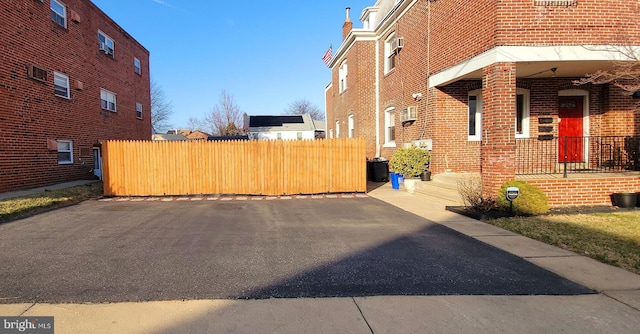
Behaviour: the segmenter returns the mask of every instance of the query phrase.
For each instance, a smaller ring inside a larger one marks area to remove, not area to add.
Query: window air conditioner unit
[[[401,49],[403,48],[404,44],[404,38],[400,37],[391,41],[391,47],[392,53],[396,53]]]
[[[114,52],[113,49],[106,45],[107,44],[103,42],[99,42],[99,50],[100,50],[104,51],[107,55],[112,56]]]
[[[406,108],[401,112],[400,118],[401,122],[411,122],[416,120],[417,118],[417,109],[415,106],[411,106]]]

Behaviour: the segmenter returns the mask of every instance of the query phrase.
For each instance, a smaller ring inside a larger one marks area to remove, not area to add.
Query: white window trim
[[[100,36],[102,36],[105,40],[105,45],[107,48],[111,48],[111,52],[110,56],[113,57],[115,57],[115,44],[114,40],[105,33],[100,30],[98,30],[98,42],[101,43]]]
[[[51,0],[50,7],[51,11],[55,12],[58,15],[62,17],[64,21],[62,27],[67,28],[67,15],[66,7],[62,2],[55,0]],[[60,13],[53,8],[53,3],[55,3],[62,7],[63,11],[64,12]],[[59,24],[57,21],[51,20],[55,22],[55,23],[59,25]]]
[[[468,137],[468,141],[480,141],[482,138],[482,112],[483,108],[482,97],[482,88],[477,90],[471,91],[468,94],[469,97],[474,96],[476,97],[476,115],[475,122],[476,130],[476,135],[469,135],[469,107],[467,102],[467,122],[465,127]]]
[[[515,138],[529,138],[530,134],[530,91],[527,89],[518,88],[516,91],[516,95],[523,95],[523,114],[522,129],[522,133],[520,134],[517,133],[517,114],[516,117],[516,125],[515,130],[516,128]],[[517,97],[516,102],[517,104]],[[517,108],[516,111],[517,113]]]
[[[141,63],[139,59],[135,57],[134,58],[134,72],[137,74],[141,75]]]
[[[386,148],[391,147],[396,147],[396,143],[395,140],[390,140],[389,132],[389,128],[393,125],[394,127],[396,126],[395,117],[395,109],[396,108],[393,107],[386,109],[384,113],[384,120],[385,124],[384,129],[384,136],[385,142],[382,146]],[[392,125],[392,120],[393,120],[393,124]]]
[[[339,93],[343,93],[348,87],[348,81],[347,83],[348,77],[348,65],[347,60],[344,60],[341,64],[339,68]]]
[[[141,103],[136,103],[136,116],[138,119],[142,119],[143,117],[143,107]]]
[[[107,110],[113,112],[117,112],[117,95],[114,93],[105,89],[101,89],[100,94],[100,98],[101,102],[100,103],[101,107],[103,110]],[[114,97],[113,98],[113,101],[114,109],[109,109],[109,107],[108,102],[112,102],[108,99],[110,96]],[[106,109],[103,105],[102,101],[107,101],[107,106]],[[103,92],[107,98],[103,100]]]
[[[385,75],[395,69],[395,64],[393,68],[390,68],[390,62],[389,58],[391,57],[392,53],[391,46],[391,42],[396,38],[396,34],[392,32],[387,38],[384,43],[384,73]]]
[[[73,142],[70,140],[57,140],[58,146],[57,152],[60,153],[70,153],[70,160],[61,161],[58,157],[58,164],[73,164]],[[68,143],[69,145],[69,149],[67,150],[61,150],[60,145],[60,143]]]
[[[340,125],[339,120],[336,120],[335,127],[336,128],[335,133],[335,137],[338,138],[340,137]]]
[[[61,97],[66,99],[70,99],[70,88],[69,77],[66,75],[62,73],[58,72],[54,72],[54,95],[58,97]],[[59,80],[64,80],[66,90],[66,94],[64,95],[57,94],[56,89],[55,91],[56,82],[57,78]]]
[[[354,116],[352,113],[348,118],[348,137],[350,138],[354,138],[355,126],[354,120]]]

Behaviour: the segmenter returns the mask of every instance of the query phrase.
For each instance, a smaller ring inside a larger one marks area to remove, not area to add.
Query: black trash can
[[[383,159],[376,159],[371,160],[367,161],[367,169],[370,181],[375,182],[388,182],[389,178],[389,172],[388,161]]]

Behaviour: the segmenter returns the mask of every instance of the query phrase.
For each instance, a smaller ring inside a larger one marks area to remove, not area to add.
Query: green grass
[[[528,217],[503,218],[485,221],[488,223],[516,233],[590,257],[604,263],[614,265],[635,273],[640,274],[640,211],[625,211],[627,212],[580,214],[563,214]]]
[[[0,200],[0,223],[2,223],[39,213],[54,208],[75,204],[88,199],[99,198],[103,192],[103,186],[101,182],[91,183],[91,184],[73,187],[64,189],[47,191],[37,194]]]

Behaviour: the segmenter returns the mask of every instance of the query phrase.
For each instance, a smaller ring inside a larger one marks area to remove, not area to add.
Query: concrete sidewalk
[[[390,296],[343,298],[307,298],[289,299],[168,301],[141,303],[87,304],[0,304],[0,316],[55,316],[55,333],[247,333],[266,332],[289,333],[510,333],[637,333],[640,326],[640,276],[555,247],[544,244],[478,221],[444,210],[444,204],[421,196],[391,189],[390,185],[386,184],[370,192],[370,196],[386,202],[513,254],[555,273],[594,290],[597,294],[574,296]]]

